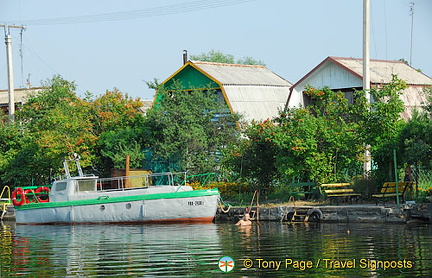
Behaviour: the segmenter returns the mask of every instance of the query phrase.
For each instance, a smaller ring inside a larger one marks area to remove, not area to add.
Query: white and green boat
[[[175,177],[181,174],[186,178],[185,173],[166,173],[101,179],[94,175],[87,176],[83,174],[78,159],[74,159],[78,174],[77,176],[71,176],[68,165],[68,159],[64,163],[66,175],[64,179],[54,181],[50,189],[46,187],[40,187],[35,190],[18,188],[12,193],[12,200],[15,208],[16,222],[20,224],[95,223],[185,222],[211,222],[215,216],[219,199],[219,193],[217,189],[199,190],[194,190],[185,183],[177,184]],[[156,185],[157,181],[165,180],[164,185]]]

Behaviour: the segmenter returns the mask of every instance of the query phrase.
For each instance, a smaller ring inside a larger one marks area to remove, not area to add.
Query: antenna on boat
[[[83,177],[84,175],[81,167],[80,164],[79,159],[80,161],[80,156],[76,153],[74,153],[74,159],[76,163],[77,170],[80,177]]]
[[[84,175],[81,167],[80,164],[79,159],[80,161],[80,156],[76,153],[74,153],[73,156],[75,158],[71,159],[64,159],[63,162],[64,167],[65,171],[65,174],[67,178],[71,178],[70,171],[68,165],[68,161],[75,161],[78,173],[78,176],[83,177]]]
[[[63,164],[65,172],[66,178],[70,178],[71,177],[70,174],[69,168],[67,162],[69,160],[65,159],[63,160]]]

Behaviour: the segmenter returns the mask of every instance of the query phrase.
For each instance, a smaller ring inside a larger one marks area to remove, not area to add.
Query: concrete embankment
[[[251,211],[251,217],[263,221],[281,221],[296,222],[307,221],[311,222],[315,221],[326,222],[359,222],[382,223],[406,223],[412,221],[421,221],[432,222],[432,204],[406,204],[402,205],[364,205],[312,206],[292,206],[288,205],[284,206],[264,207],[253,207]],[[218,208],[216,219],[217,222],[235,222],[239,220],[246,211],[246,207],[230,207],[229,210],[226,208]]]

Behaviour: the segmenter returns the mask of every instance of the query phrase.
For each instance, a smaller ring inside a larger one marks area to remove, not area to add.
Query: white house
[[[291,87],[289,96],[285,106],[290,107],[299,107],[307,105],[307,100],[303,93],[307,84],[316,88],[328,87],[334,91],[343,91],[346,97],[352,102],[354,89],[358,90],[362,90],[363,84],[363,60],[356,58],[328,57],[318,65]],[[423,93],[424,88],[432,85],[432,79],[401,61],[375,60],[370,60],[370,88],[390,83],[392,79],[392,75],[397,75],[399,79],[404,80],[409,87],[402,92],[401,98],[405,105],[405,110],[401,117],[407,119],[411,118],[414,108],[421,108],[424,102],[426,102],[426,97]]]

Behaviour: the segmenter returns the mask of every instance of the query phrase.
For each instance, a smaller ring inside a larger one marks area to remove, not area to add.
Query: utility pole
[[[369,105],[371,101],[370,98],[370,0],[363,0],[363,90],[364,90],[367,103]],[[365,145],[364,162],[364,177],[370,172],[371,168],[371,162],[370,145]]]
[[[11,121],[14,121],[15,106],[14,91],[13,65],[12,60],[12,39],[10,33],[10,28],[17,28],[23,30],[26,28],[24,26],[4,25],[0,25],[0,27],[4,27],[5,35],[6,52],[7,56],[8,79],[8,83],[9,111],[9,116]]]
[[[413,42],[413,31],[414,15],[414,2],[411,2],[411,6],[410,8],[412,20],[411,21],[411,39],[410,56],[410,61],[409,65],[412,66],[412,58]]]

